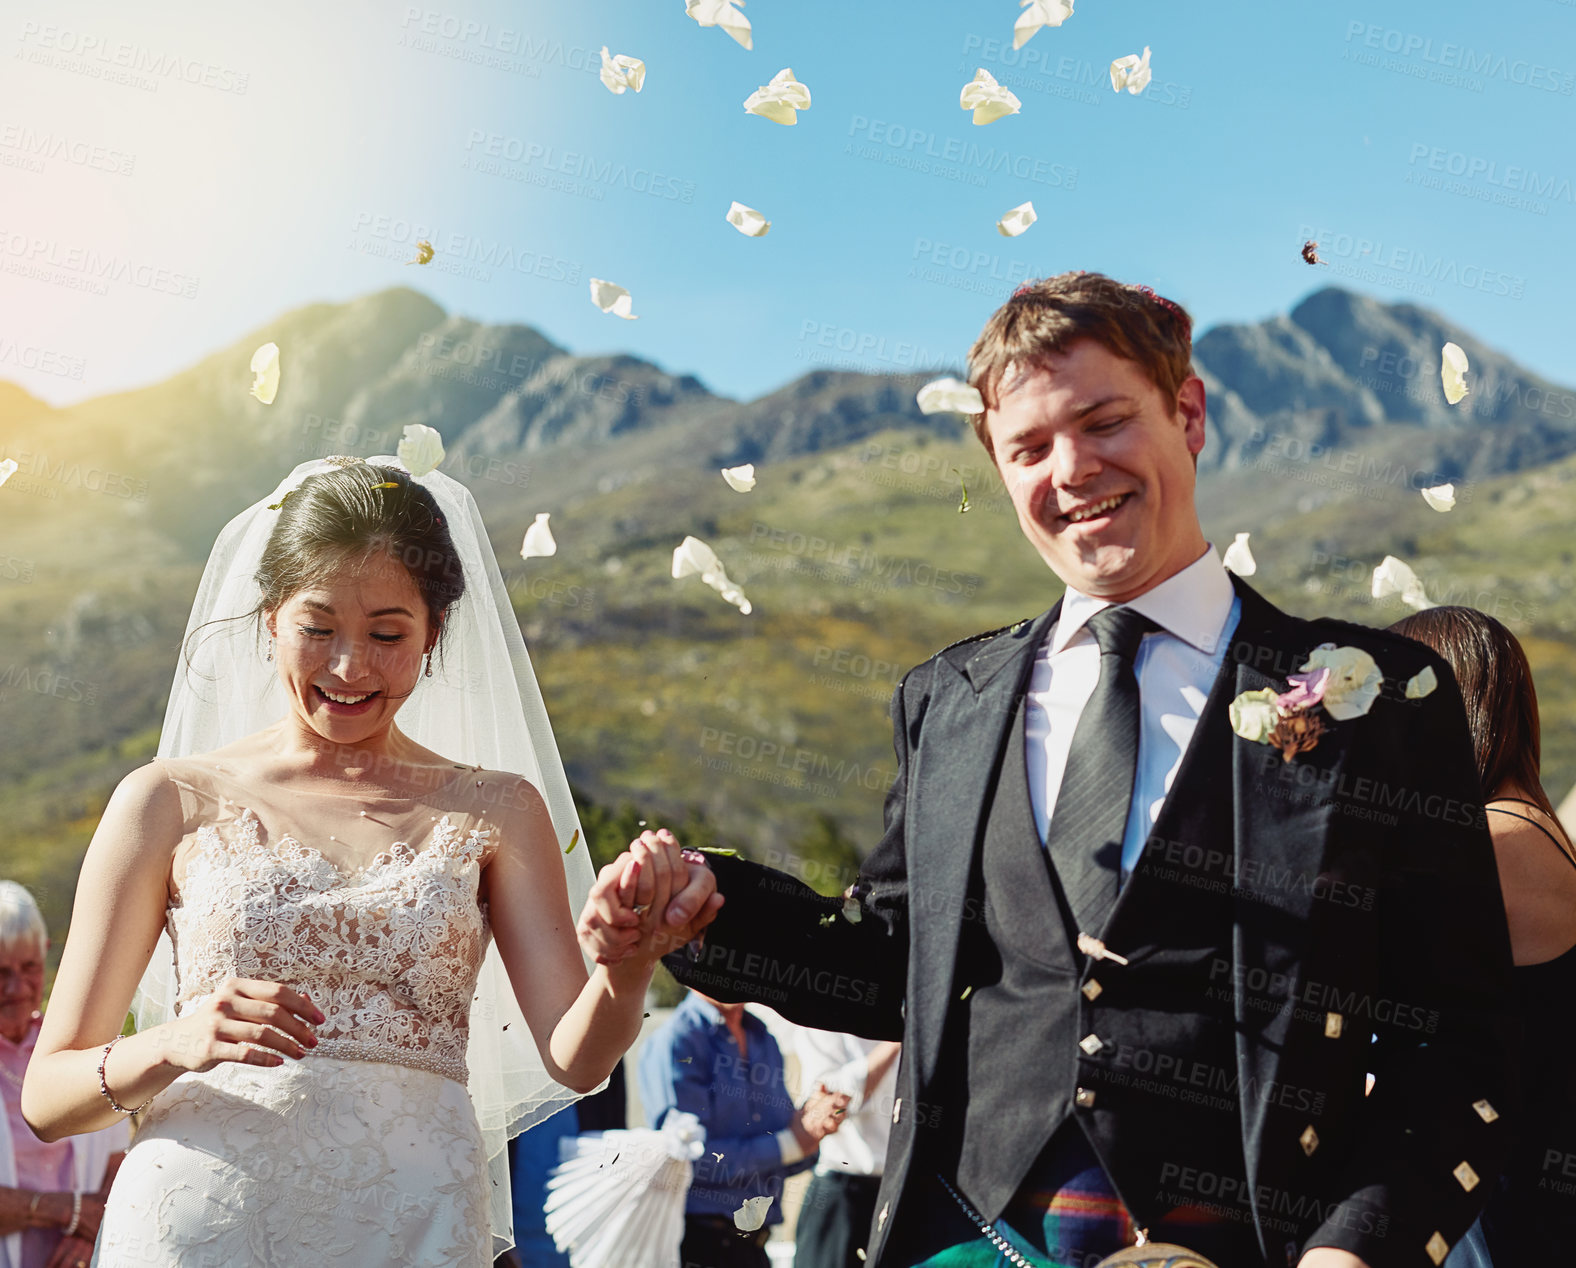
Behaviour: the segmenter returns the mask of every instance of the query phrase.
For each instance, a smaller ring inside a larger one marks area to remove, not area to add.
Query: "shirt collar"
[[[1219,555],[1211,543],[1196,561],[1124,605],[1154,621],[1158,627],[1212,656],[1220,643],[1236,593]],[[1094,614],[1112,605],[1108,600],[1093,597],[1068,587],[1047,650],[1052,656],[1067,647]]]
[[[0,1053],[31,1053],[41,1030],[42,1012],[33,1012],[27,1028],[19,1043],[14,1043],[0,1034]]]
[[[715,1028],[726,1025],[724,1016],[719,1008],[692,991],[683,1003],[709,1025]],[[753,1023],[759,1023],[747,1009],[742,1013],[741,1024],[747,1029],[754,1029]]]

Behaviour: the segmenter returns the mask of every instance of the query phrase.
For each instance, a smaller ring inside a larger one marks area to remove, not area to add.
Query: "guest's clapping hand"
[[[94,1240],[79,1236],[73,1236],[60,1239],[47,1263],[44,1268],[86,1268],[91,1261],[94,1251]]]
[[[835,1133],[843,1123],[851,1098],[845,1093],[831,1091],[823,1084],[819,1084],[816,1092],[810,1095],[799,1109],[790,1126],[806,1153],[813,1152],[825,1136]]]
[[[682,850],[670,831],[644,831],[623,855],[600,870],[576,927],[582,950],[600,964],[611,966],[632,962],[645,967],[698,936],[723,904],[713,875],[699,852]]]

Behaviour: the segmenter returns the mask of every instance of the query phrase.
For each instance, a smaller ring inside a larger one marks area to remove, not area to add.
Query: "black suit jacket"
[[[1139,868],[1178,848],[1213,852],[1233,896],[1232,989],[1242,1157],[1265,1263],[1277,1266],[1314,1245],[1345,1247],[1376,1267],[1429,1264],[1470,1225],[1504,1163],[1515,1100],[1509,938],[1459,692],[1445,662],[1423,645],[1360,625],[1289,617],[1233,577],[1243,608],[1231,645]],[[947,1085],[958,1042],[960,951],[982,926],[979,857],[983,819],[1001,752],[1036,649],[1060,607],[1038,618],[950,647],[907,674],[892,699],[897,775],[885,801],[885,834],[860,871],[861,920],[846,920],[841,899],[824,898],[792,878],[735,857],[712,858],[725,902],[696,963],[676,954],[666,961],[680,980],[721,999],[757,999],[804,1025],[904,1041],[894,1125],[867,1260],[877,1268],[904,1268],[914,1251],[904,1241],[926,1174],[959,1110],[1013,1096],[1014,1070],[973,1070],[967,1089]],[[1386,688],[1366,716],[1333,724],[1315,748],[1286,763],[1275,749],[1231,735],[1229,745],[1200,745],[1207,728],[1229,727],[1226,706],[1239,693],[1284,683],[1321,642],[1360,647],[1376,657]],[[1327,1102],[1314,1155],[1303,1136],[1305,1112],[1250,1090],[1286,1086],[1317,1090]],[[1231,799],[1234,840],[1188,842],[1187,830],[1201,799]],[[1142,966],[1144,930],[1122,929],[1134,882],[1129,881],[1107,927],[1110,944]],[[1404,699],[1404,684],[1429,667],[1439,686],[1422,700]],[[1340,1036],[1326,1034],[1329,1013],[1342,1017]],[[1361,1094],[1366,1072],[1378,1075],[1372,1096]]]

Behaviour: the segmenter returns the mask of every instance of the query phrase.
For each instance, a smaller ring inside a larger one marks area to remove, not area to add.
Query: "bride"
[[[126,776],[110,800],[83,862],[68,939],[21,1101],[26,1120],[45,1141],[96,1130],[136,1111],[140,1125],[107,1203],[94,1265],[486,1265],[512,1242],[505,1140],[601,1083],[640,1030],[644,993],[657,957],[695,936],[721,904],[710,878],[667,833],[644,833],[619,887],[633,957],[588,973],[577,947],[571,903],[585,901],[592,878],[561,763],[498,567],[470,494],[440,472],[412,478],[393,458],[308,462],[220,534],[198,592],[156,759]],[[136,991],[138,1030],[119,1037]]]

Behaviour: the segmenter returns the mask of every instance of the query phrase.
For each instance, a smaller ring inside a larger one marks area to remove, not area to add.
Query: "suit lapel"
[[[940,1054],[964,913],[973,904],[985,819],[1036,650],[1060,611],[1060,601],[1048,611],[992,638],[953,646],[938,657],[937,676],[924,720],[925,743],[910,756],[908,821],[911,924],[910,981],[920,986],[909,994],[917,1074],[922,1088],[935,1073]]]

